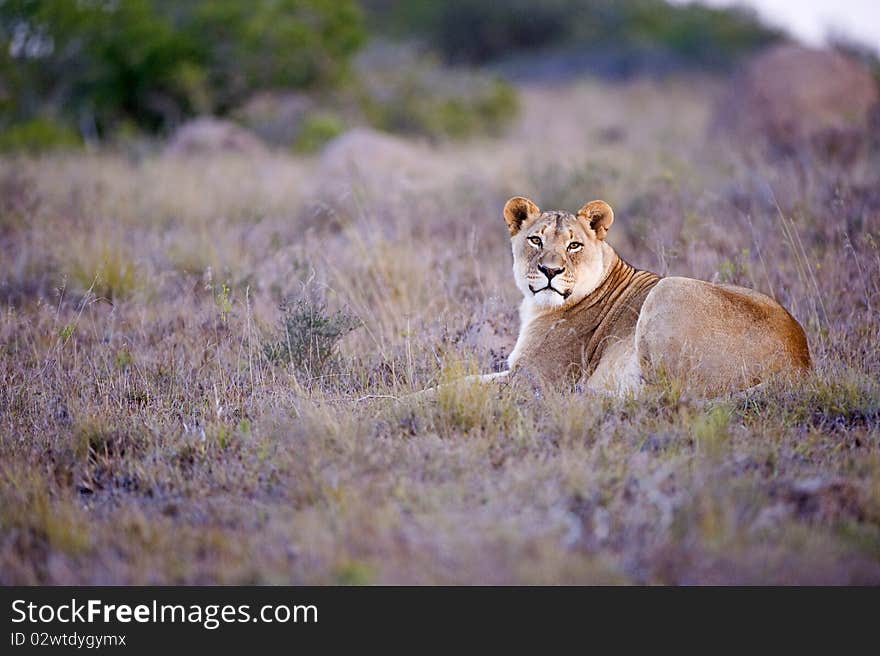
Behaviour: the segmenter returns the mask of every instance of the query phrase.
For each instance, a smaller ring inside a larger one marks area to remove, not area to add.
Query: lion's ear
[[[504,207],[503,214],[512,237],[517,234],[525,221],[529,218],[540,214],[540,209],[530,200],[526,198],[517,196],[508,200]]]
[[[613,223],[614,217],[613,211],[609,204],[601,200],[594,200],[584,205],[578,212],[578,217],[586,222],[595,233],[598,239],[604,240],[610,227]]]

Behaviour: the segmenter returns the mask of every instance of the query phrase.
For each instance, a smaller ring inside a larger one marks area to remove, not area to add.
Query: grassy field
[[[880,583],[880,162],[865,155],[847,167],[808,158],[772,162],[706,135],[715,82],[683,79],[612,86],[590,83],[523,89],[521,120],[505,138],[438,147],[391,143],[359,152],[363,167],[331,158],[205,156],[188,160],[118,152],[0,160],[0,584],[343,583]],[[620,401],[517,384],[507,387],[453,386],[430,401],[399,401],[403,395],[464,374],[500,369],[517,333],[517,301],[502,205],[511,194],[528,195],[543,207],[575,210],[588,200],[603,197],[617,212],[609,241],[632,264],[654,271],[746,285],[774,296],[803,323],[816,366],[815,374],[796,388],[777,384],[751,394],[708,401],[690,397],[674,384],[652,385],[638,398]]]

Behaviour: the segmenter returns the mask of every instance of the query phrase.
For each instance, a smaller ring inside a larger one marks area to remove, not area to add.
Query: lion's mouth
[[[533,294],[536,294],[546,290],[550,290],[557,293],[565,299],[571,294],[571,290],[567,290],[563,292],[557,289],[548,283],[545,287],[536,289],[530,285],[528,286],[530,290]]]

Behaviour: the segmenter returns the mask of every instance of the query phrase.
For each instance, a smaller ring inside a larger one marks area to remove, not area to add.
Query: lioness
[[[710,395],[757,385],[771,373],[807,371],[812,364],[803,328],[783,307],[769,297],[746,288],[679,277],[664,277],[637,269],[621,259],[605,239],[614,219],[612,208],[601,199],[587,203],[574,215],[564,211],[542,211],[528,198],[513,197],[502,210],[511,235],[514,279],[524,298],[520,308],[521,330],[508,361],[510,371],[486,376],[482,380],[500,380],[519,370],[526,370],[551,383],[580,383],[588,389],[609,391],[620,395],[637,391],[644,381],[661,371]]]

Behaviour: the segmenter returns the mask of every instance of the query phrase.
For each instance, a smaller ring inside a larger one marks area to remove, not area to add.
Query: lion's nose
[[[556,276],[560,274],[564,271],[564,267],[555,268],[553,267],[547,267],[543,265],[539,265],[538,268],[547,278],[549,282],[551,280]]]

